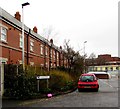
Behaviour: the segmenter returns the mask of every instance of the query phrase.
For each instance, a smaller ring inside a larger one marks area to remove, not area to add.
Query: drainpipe
[[[49,46],[49,72],[51,68],[51,46]]]
[[[57,51],[55,49],[55,66],[57,69],[57,60],[58,62],[57,57]]]
[[[59,67],[61,67],[61,52],[59,52]]]
[[[46,68],[46,43],[44,43],[44,68]]]
[[[31,30],[30,28],[29,31],[27,35],[27,58],[26,56],[27,60],[27,65],[29,65],[29,37]]]

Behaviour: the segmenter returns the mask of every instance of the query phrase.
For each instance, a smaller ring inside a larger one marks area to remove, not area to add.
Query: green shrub
[[[56,70],[52,70],[49,72],[47,72],[43,70],[39,67],[36,67],[26,66],[26,70],[24,72],[21,66],[11,65],[7,65],[5,71],[5,91],[4,95],[11,98],[20,99],[26,99],[35,97],[40,96],[43,94],[51,93],[62,92],[70,90],[75,88],[76,86],[76,81],[69,73],[62,71]],[[40,76],[43,75],[49,75],[50,77],[48,87],[47,86],[47,80],[39,80],[39,87],[40,89],[38,93],[37,86],[37,81],[36,76]]]
[[[43,94],[47,94],[52,92],[53,91],[49,88],[42,88],[44,89],[40,89],[40,92]]]
[[[65,91],[69,90],[74,87],[74,82],[72,77],[66,72],[53,70],[53,71],[50,72],[50,78],[49,82],[50,80],[49,86],[52,90],[61,91]]]

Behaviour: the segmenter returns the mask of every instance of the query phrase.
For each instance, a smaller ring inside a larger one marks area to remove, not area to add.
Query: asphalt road
[[[118,107],[118,78],[111,78],[113,79],[105,80],[100,79],[99,81],[100,87],[98,92],[78,92],[78,90],[75,91],[71,93],[54,97],[45,99],[30,100],[22,102],[6,101],[3,102],[3,107]]]

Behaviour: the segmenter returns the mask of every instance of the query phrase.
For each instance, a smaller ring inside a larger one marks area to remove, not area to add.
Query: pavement
[[[35,102],[40,101],[46,99],[50,99],[46,97],[48,96],[46,95],[45,97],[45,94],[43,98],[32,99],[28,100],[12,100],[8,98],[4,97],[1,99],[1,103],[2,105],[1,106],[5,108],[6,107],[22,107],[22,105],[23,105],[34,102],[37,101]],[[64,95],[72,92],[76,90],[78,88],[75,88],[75,89],[67,91],[68,92],[65,92],[53,94],[53,97],[61,95]]]

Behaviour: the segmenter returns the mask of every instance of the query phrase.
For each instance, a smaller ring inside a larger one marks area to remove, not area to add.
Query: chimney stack
[[[34,32],[37,33],[37,28],[36,25],[33,29]]]
[[[53,39],[50,39],[50,43],[54,44],[53,43]]]
[[[60,46],[61,51],[62,50],[62,46]]]
[[[21,21],[21,16],[19,12],[16,12],[15,17],[18,21]]]

